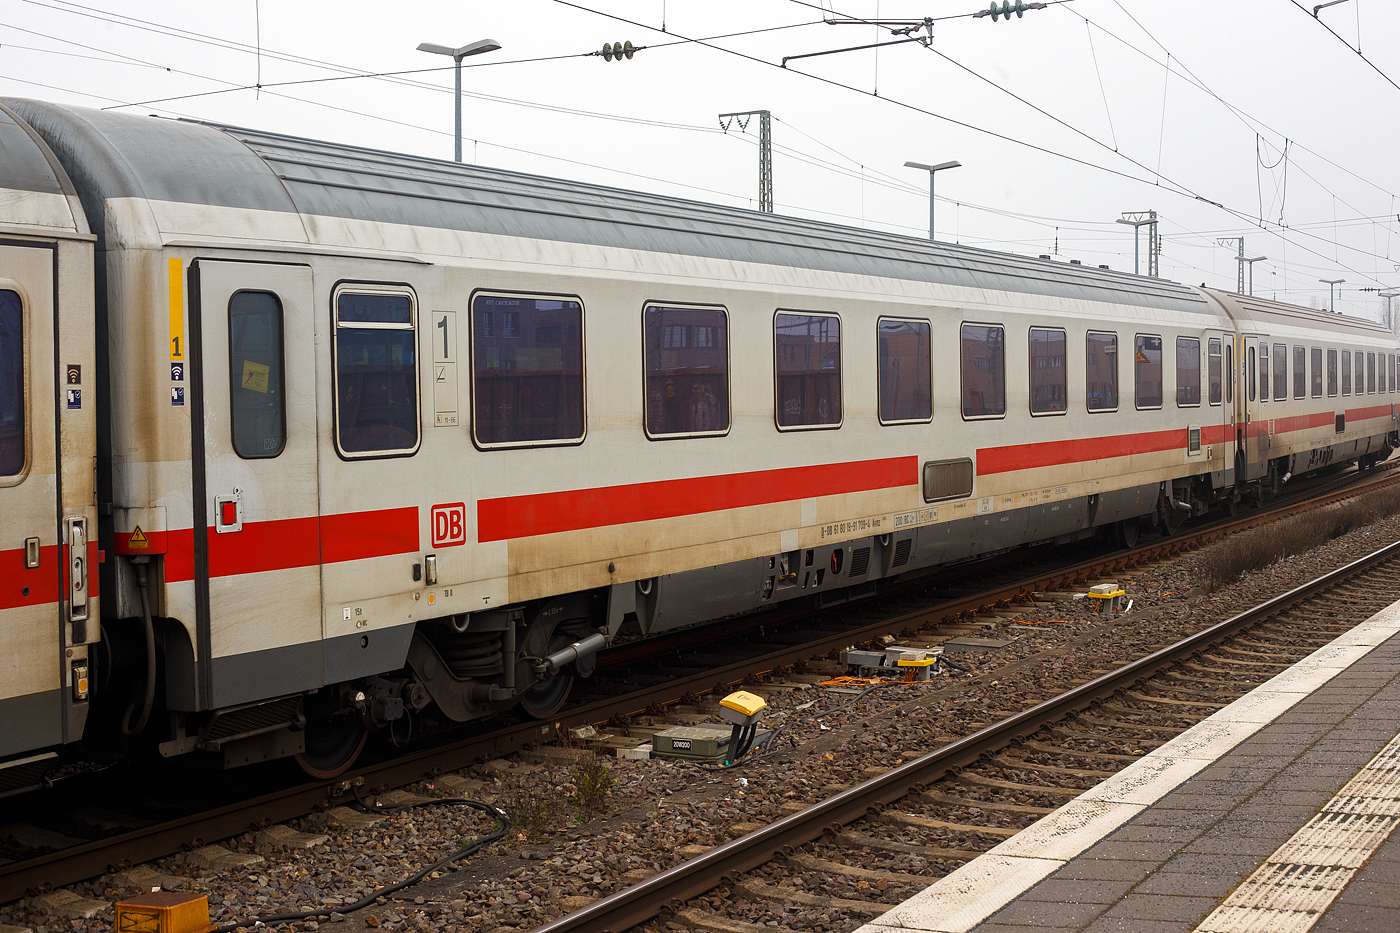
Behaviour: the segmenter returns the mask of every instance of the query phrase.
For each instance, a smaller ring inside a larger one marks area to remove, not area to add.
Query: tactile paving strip
[[[1333,797],[1328,804],[1246,879],[1195,930],[1202,933],[1305,933],[1313,927],[1355,874],[1400,823],[1400,736],[1396,736]]]

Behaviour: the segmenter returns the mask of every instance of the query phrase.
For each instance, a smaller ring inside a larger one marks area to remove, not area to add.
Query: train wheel
[[[1120,520],[1116,526],[1118,542],[1122,547],[1129,548],[1135,547],[1139,537],[1140,525],[1136,518]]]
[[[305,730],[305,751],[296,756],[297,763],[304,772],[317,779],[330,779],[338,776],[350,768],[364,748],[368,737],[368,731],[356,717],[342,716],[328,719],[310,721]]]
[[[1239,510],[1240,504],[1238,496],[1233,495],[1228,497],[1224,500],[1223,509],[1226,515],[1230,517],[1236,516]]]
[[[1162,537],[1170,537],[1176,535],[1186,520],[1187,515],[1181,511],[1168,507],[1162,511],[1161,533]]]
[[[521,697],[520,706],[526,713],[537,719],[549,719],[561,710],[570,695],[575,679],[572,674],[557,674],[530,687]]]

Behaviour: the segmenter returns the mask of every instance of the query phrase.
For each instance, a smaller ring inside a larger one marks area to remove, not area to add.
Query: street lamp
[[[1241,258],[1239,261],[1248,265],[1249,273],[1249,289],[1248,294],[1253,297],[1253,263],[1266,260],[1269,257],[1261,255],[1256,257],[1248,258]]]
[[[1329,301],[1331,313],[1335,313],[1335,286],[1343,283],[1347,280],[1339,278],[1334,280],[1328,279],[1319,279],[1318,281],[1324,283],[1329,284]]]
[[[928,171],[930,180],[929,191],[929,241],[935,241],[934,209],[935,205],[934,194],[934,176],[937,171],[961,167],[961,163],[957,161],[952,161],[931,165],[910,161],[906,161],[905,167]]]
[[[422,43],[416,48],[420,51],[452,57],[455,63],[455,92],[454,99],[455,121],[455,141],[454,158],[459,164],[462,160],[461,66],[463,58],[500,49],[501,45],[493,39],[483,39],[458,48],[451,48],[430,43]]]

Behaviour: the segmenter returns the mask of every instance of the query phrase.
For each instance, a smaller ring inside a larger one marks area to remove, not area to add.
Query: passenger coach
[[[8,644],[23,645],[32,680],[10,678],[11,703],[49,705],[50,732],[5,726],[3,752],[13,761],[63,749],[82,735],[88,702],[75,673],[88,662],[94,689],[82,755],[147,749],[225,766],[294,754],[313,775],[346,768],[375,728],[399,738],[512,709],[551,717],[605,644],[715,620],[799,597],[824,606],[875,593],[881,579],[1027,543],[1175,528],[1211,507],[1267,498],[1293,475],[1347,462],[1375,463],[1396,445],[1396,340],[1382,328],[1356,320],[1152,279],[604,188],[226,127],[8,99],[4,130],[30,157],[0,167],[7,235],[36,240],[0,251],[0,372],[25,392],[0,387],[0,556],[9,554],[0,611]],[[59,542],[88,554],[91,521],[103,554],[100,643],[95,578],[59,570]],[[40,568],[20,568],[16,504],[34,509]],[[82,405],[54,411],[67,362],[81,367]],[[22,611],[10,579],[22,571],[50,581]]]

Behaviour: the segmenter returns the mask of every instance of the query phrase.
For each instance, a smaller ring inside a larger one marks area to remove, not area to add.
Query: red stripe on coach
[[[418,507],[401,508],[262,522],[245,522],[240,531],[218,534],[212,526],[207,529],[211,578],[365,559],[419,550]],[[193,536],[191,529],[178,529],[167,533],[168,552],[164,558],[167,583],[194,579]]]
[[[977,451],[977,475],[986,475],[1072,463],[1086,462],[1186,447],[1188,431],[1180,429],[1088,439],[1077,439],[981,449]]]
[[[483,500],[478,501],[477,534],[479,543],[704,513],[816,497],[918,484],[918,457],[903,457],[603,487]]]

